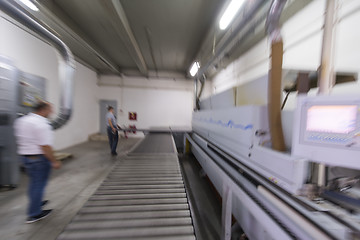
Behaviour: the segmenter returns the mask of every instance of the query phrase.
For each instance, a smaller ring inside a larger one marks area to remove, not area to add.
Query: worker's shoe
[[[33,217],[29,217],[26,222],[27,223],[33,223],[45,218],[50,215],[50,213],[53,211],[50,209],[48,210],[44,210],[38,215]]]
[[[49,203],[49,200],[46,200],[42,201],[41,207],[42,206],[44,206]]]

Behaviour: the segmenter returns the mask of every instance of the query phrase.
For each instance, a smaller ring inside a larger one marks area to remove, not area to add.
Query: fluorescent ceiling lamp
[[[244,2],[244,0],[231,0],[231,1],[221,18],[219,24],[220,29],[222,30],[226,29]]]
[[[194,77],[198,71],[198,70],[200,67],[199,62],[194,62],[191,67],[190,72],[191,76]]]
[[[35,3],[33,3],[29,0],[20,0],[20,2],[21,2],[29,8],[34,11],[39,11],[39,9],[33,4]]]

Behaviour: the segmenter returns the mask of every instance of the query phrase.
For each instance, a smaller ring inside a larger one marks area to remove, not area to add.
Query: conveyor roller
[[[64,240],[71,239],[157,239],[192,240],[196,239],[185,189],[174,142],[170,134],[148,134],[138,147],[116,164],[114,168],[93,195],[65,229],[58,239]]]

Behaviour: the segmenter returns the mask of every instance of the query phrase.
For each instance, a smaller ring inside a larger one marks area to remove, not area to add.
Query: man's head
[[[35,107],[34,108],[34,113],[35,113],[46,118],[49,117],[52,112],[52,107],[50,103],[45,101],[39,101]]]
[[[109,112],[113,112],[113,107],[112,106],[108,106],[108,108],[107,108]]]

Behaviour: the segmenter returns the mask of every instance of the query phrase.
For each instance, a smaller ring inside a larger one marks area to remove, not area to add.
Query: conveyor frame
[[[228,198],[232,198],[227,204],[223,204],[223,216],[227,216],[223,219],[223,239],[231,239],[224,233],[229,232],[231,215],[232,213],[250,239],[345,239],[349,237],[349,234],[353,234],[353,229],[337,219],[319,209],[314,208],[283,190],[267,179],[263,179],[263,177],[231,157],[220,149],[198,136],[196,138],[196,142],[190,135],[186,135],[187,140],[190,142],[192,151],[220,194],[222,195],[225,203]]]

